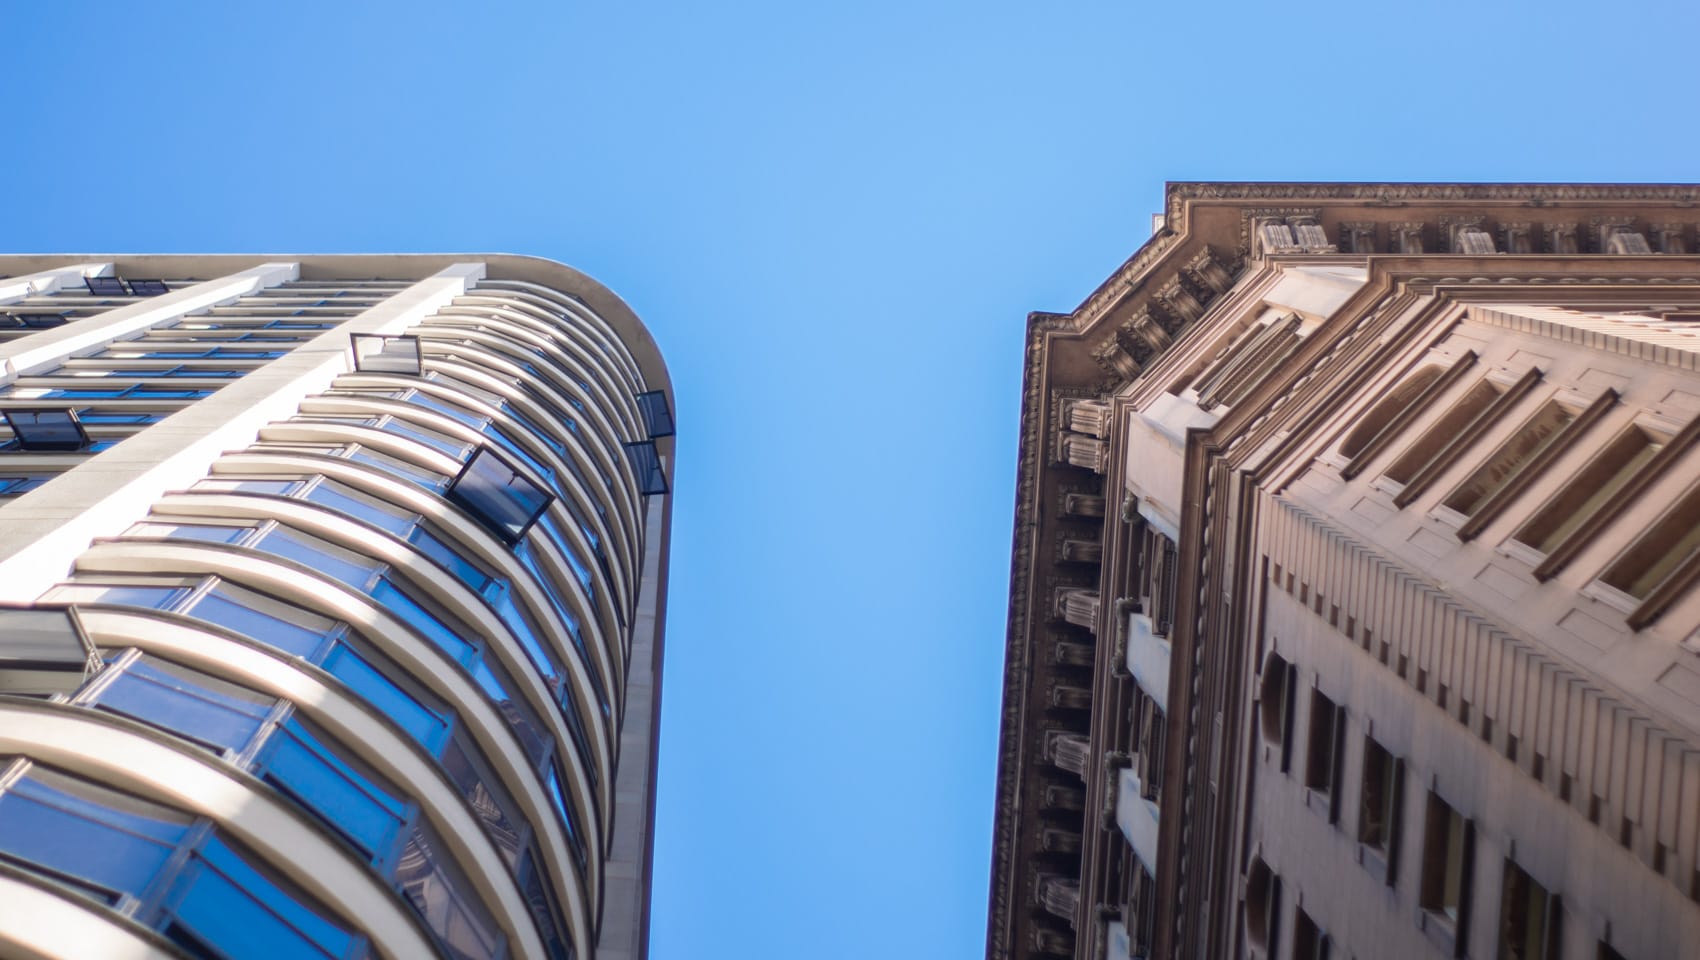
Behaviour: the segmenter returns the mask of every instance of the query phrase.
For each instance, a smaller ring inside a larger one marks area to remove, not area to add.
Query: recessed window
[[[389,718],[433,755],[438,753],[449,728],[446,710],[435,710],[422,703],[420,698],[405,690],[371,662],[371,655],[357,653],[344,643],[338,643],[322,663],[323,668],[342,681],[359,696]]]
[[[1515,476],[1524,466],[1534,460],[1558,438],[1562,430],[1576,419],[1578,411],[1555,401],[1549,401],[1445,499],[1444,505],[1466,516],[1472,515]]]
[[[300,496],[304,499],[401,537],[417,523],[418,515],[395,508],[343,484],[329,479],[321,479]]]
[[[1247,939],[1252,946],[1267,952],[1278,942],[1281,907],[1281,881],[1261,858],[1253,860],[1246,879],[1245,910],[1245,927]]]
[[[1432,791],[1429,795],[1425,821],[1421,885],[1419,903],[1429,917],[1452,941],[1455,955],[1461,955],[1466,938],[1469,890],[1472,874],[1473,848],[1473,824]]]
[[[1329,960],[1330,940],[1326,933],[1321,930],[1304,909],[1295,909],[1295,916],[1293,942],[1293,960]]]
[[[1505,392],[1505,387],[1490,379],[1483,379],[1475,384],[1426,431],[1398,457],[1385,473],[1388,478],[1402,484],[1407,483],[1440,455],[1453,440],[1457,437]]]
[[[444,946],[451,957],[468,959],[503,956],[503,935],[471,884],[453,862],[437,834],[421,822],[414,828],[398,860],[397,880],[405,897]]]
[[[241,526],[206,524],[145,522],[133,525],[125,531],[125,536],[138,537],[163,538],[201,542],[230,544],[239,542],[253,531],[253,527],[245,525]]]
[[[1668,437],[1632,425],[1612,440],[1515,534],[1516,540],[1544,553],[1551,552],[1604,507],[1615,502],[1617,495],[1668,442]]]
[[[1340,455],[1348,459],[1355,458],[1397,418],[1411,408],[1422,392],[1439,379],[1443,371],[1439,366],[1429,364],[1410,376],[1366,413],[1352,429],[1340,446]]]
[[[1562,912],[1558,898],[1537,883],[1513,861],[1506,859],[1502,891],[1498,953],[1499,960],[1556,960],[1560,954],[1559,943]]]
[[[1395,875],[1394,870],[1399,838],[1403,784],[1403,764],[1372,738],[1364,737],[1364,756],[1357,840],[1366,850],[1374,853],[1385,871],[1386,882],[1391,886]]]
[[[267,596],[226,583],[219,583],[214,589],[200,596],[188,611],[191,616],[212,623],[297,656],[310,658],[324,646],[327,638],[339,629],[336,622]]]
[[[423,368],[419,337],[415,336],[387,336],[368,334],[350,334],[356,371],[418,376]]]
[[[1327,800],[1330,823],[1338,819],[1338,784],[1342,769],[1346,722],[1345,709],[1317,690],[1312,690],[1305,783],[1308,788]]]
[[[1695,487],[1685,495],[1604,572],[1600,579],[1609,585],[1639,599],[1644,599],[1700,547],[1700,487]]]
[[[1260,695],[1260,730],[1266,744],[1280,749],[1280,769],[1285,773],[1290,767],[1291,750],[1297,695],[1297,668],[1278,655],[1270,654],[1266,659],[1262,675]]]

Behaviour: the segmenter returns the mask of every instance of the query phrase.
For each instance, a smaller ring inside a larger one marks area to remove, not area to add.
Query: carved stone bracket
[[[1233,275],[1207,246],[1191,259],[1182,270],[1202,288],[1218,295],[1226,292],[1233,285]]]
[[[1687,253],[1689,249],[1686,239],[1688,228],[1686,224],[1676,223],[1651,224],[1649,228],[1651,239],[1661,253],[1671,255],[1682,255]]]
[[[1557,254],[1578,254],[1582,252],[1582,240],[1577,223],[1553,223],[1545,225],[1546,252]]]
[[[1377,237],[1377,224],[1371,221],[1341,222],[1339,231],[1341,247],[1350,252],[1358,254],[1370,254],[1378,252]]]
[[[1536,252],[1536,238],[1532,224],[1528,222],[1501,223],[1501,232],[1504,250],[1509,254],[1531,254]]]
[[[1393,252],[1407,255],[1420,254],[1425,251],[1424,239],[1425,225],[1422,221],[1406,221],[1390,224],[1390,245]]]

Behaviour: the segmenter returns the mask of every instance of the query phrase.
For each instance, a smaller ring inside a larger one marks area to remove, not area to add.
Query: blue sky
[[[0,3],[7,63],[0,101],[9,121],[0,164],[0,249],[11,251],[512,251],[566,260],[620,291],[651,327],[672,367],[680,432],[652,932],[653,958],[978,958],[983,940],[1024,315],[1071,308],[1145,239],[1166,179],[1687,180],[1698,177],[1691,49],[1700,13],[1693,3],[1613,3],[1608,24],[1594,3],[1228,4],[929,2],[386,4]]]

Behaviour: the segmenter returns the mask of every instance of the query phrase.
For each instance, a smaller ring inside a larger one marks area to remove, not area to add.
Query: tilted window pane
[[[470,644],[393,583],[388,577],[380,578],[371,591],[372,598],[401,619],[416,629],[440,649],[458,661],[465,662],[474,654]]]
[[[193,937],[232,957],[260,957],[275,958],[355,956],[363,941],[296,895],[265,876],[223,842],[214,837],[192,859],[180,880],[173,927],[180,924]],[[166,935],[176,937],[172,927],[167,927]]]
[[[377,785],[371,778],[358,772],[321,739],[307,730],[299,720],[292,719],[279,728],[267,744],[257,763],[267,781],[278,786],[356,844],[369,857],[378,861],[388,856],[393,841],[406,816],[406,805],[394,796],[394,791]]]
[[[323,480],[304,494],[304,499],[397,535],[404,535],[417,521],[417,515],[381,506],[369,498],[358,495],[347,487],[329,480]]]
[[[458,731],[448,743],[441,757],[444,771],[456,786],[505,860],[511,865],[515,862],[520,848],[529,833],[512,799],[496,779],[484,773],[484,765],[472,759],[477,748],[467,741],[464,732]]]
[[[422,553],[442,566],[473,591],[483,595],[493,582],[493,577],[486,573],[477,565],[421,526],[415,526],[405,538]]]
[[[249,533],[253,527],[199,524],[139,523],[131,526],[126,532],[128,536],[165,538],[212,543],[236,543]]]
[[[156,609],[167,609],[174,601],[188,592],[185,588],[160,586],[124,585],[109,585],[73,583],[57,586],[42,599],[63,603],[94,603],[133,606]]]
[[[524,862],[518,870],[522,876],[521,887],[522,894],[542,937],[549,960],[573,960],[575,952],[570,942],[564,933],[565,925],[557,919],[561,913],[553,895],[537,864],[534,854],[528,849]]]
[[[276,699],[243,689],[189,669],[143,657],[131,662],[102,689],[94,702],[103,708],[158,726],[187,739],[216,748],[240,751],[259,729]]]

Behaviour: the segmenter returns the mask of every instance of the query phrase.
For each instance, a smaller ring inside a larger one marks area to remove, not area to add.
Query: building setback
[[[1689,958],[1700,949],[1700,443],[1700,187],[1650,185],[1268,184],[1171,184],[1156,234],[1073,313],[1029,318],[987,952],[989,960],[1024,958]]]
[[[645,955],[673,442],[669,380],[655,344],[624,302],[584,275],[557,263],[518,256],[0,256],[0,833],[0,956],[509,958],[637,960]]]

